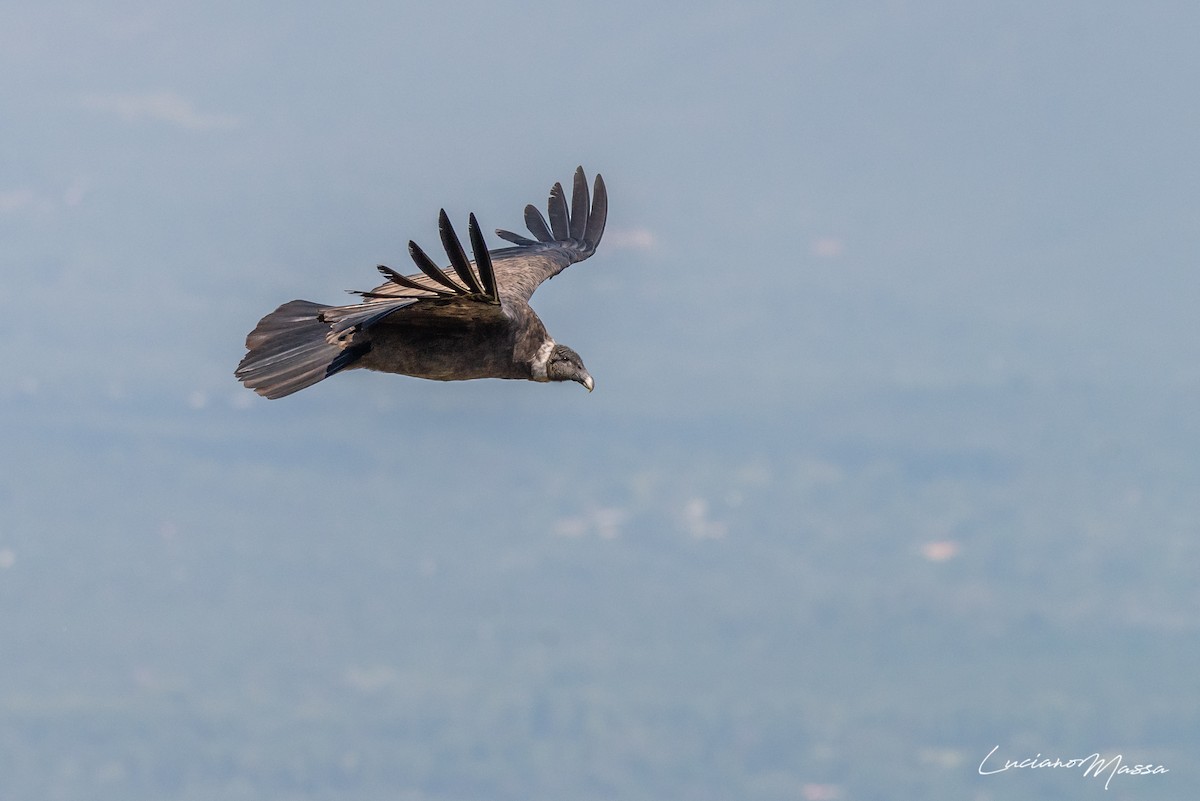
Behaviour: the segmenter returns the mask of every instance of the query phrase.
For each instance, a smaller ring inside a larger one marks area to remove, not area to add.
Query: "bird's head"
[[[570,348],[556,343],[546,364],[546,379],[550,381],[575,381],[581,384],[590,392],[594,387],[594,382],[584,365],[580,356]]]

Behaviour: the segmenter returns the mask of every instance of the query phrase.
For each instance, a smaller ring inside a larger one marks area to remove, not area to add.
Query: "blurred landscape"
[[[794,799],[1193,799],[1200,720],[1194,665],[1200,662],[1200,422],[1198,126],[1196,10],[1186,5],[965,10],[954,4],[867,3],[848,9],[760,5],[575,8],[353,4],[334,11],[267,4],[181,10],[131,2],[99,10],[64,3],[15,12],[0,39],[0,67],[21,78],[0,89],[0,270],[0,360],[0,799]],[[502,382],[434,383],[354,371],[278,402],[261,401],[232,378],[245,334],[263,314],[294,296],[332,303],[374,283],[376,262],[405,270],[405,242],[436,243],[436,209],[507,229],[580,163],[610,186],[610,224],[597,255],[542,287],[532,301],[555,338],[582,353],[597,389]],[[978,771],[996,745],[995,761],[1105,754],[1170,772],[1094,779],[1078,769]]]

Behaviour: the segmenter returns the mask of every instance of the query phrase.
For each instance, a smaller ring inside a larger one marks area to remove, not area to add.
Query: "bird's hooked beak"
[[[585,371],[580,379],[575,379],[584,386],[590,393],[594,388],[594,381],[590,374]]]

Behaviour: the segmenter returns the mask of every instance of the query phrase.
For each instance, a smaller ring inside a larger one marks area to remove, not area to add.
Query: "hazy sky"
[[[684,385],[693,400],[722,412],[786,393],[852,390],[862,384],[992,382],[1039,371],[1195,383],[1198,214],[1197,10],[1189,3],[1001,5],[887,2],[851,4],[411,3],[177,5],[128,2],[13,6],[1,27],[0,223],[6,316],[0,396],[143,398],[158,403],[258,403],[230,379],[244,335],[262,313],[293,296],[328,301],[372,284],[374,263],[404,266],[407,238],[434,244],[436,211],[477,212],[486,228],[519,226],[521,208],[578,165],[605,174],[611,193],[610,230],[596,259],[545,287],[534,301],[555,336],[582,351],[602,391],[588,401],[650,411],[674,406]],[[341,380],[367,393],[445,399],[479,391],[357,374]],[[739,377],[700,394],[715,374]]]

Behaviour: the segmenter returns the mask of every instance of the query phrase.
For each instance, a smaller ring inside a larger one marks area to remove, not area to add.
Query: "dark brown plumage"
[[[549,225],[535,206],[526,206],[524,218],[533,239],[502,230],[495,232],[514,246],[489,251],[474,215],[469,216],[469,239],[475,259],[470,261],[444,209],[439,216],[439,233],[450,267],[441,268],[413,241],[408,250],[420,273],[406,276],[383,265],[377,269],[389,280],[369,292],[360,292],[362,302],[344,306],[328,306],[302,300],[290,301],[262,319],[245,340],[248,351],[234,374],[248,387],[268,398],[284,397],[345,369],[360,368],[437,380],[500,378],[540,381],[576,381],[591,391],[594,383],[577,353],[553,340],[528,302],[538,286],[573,263],[591,257],[600,241],[606,222],[607,196],[603,179],[597,174],[592,197],[581,167],[575,172],[570,208],[560,183],[551,188],[548,206]]]

